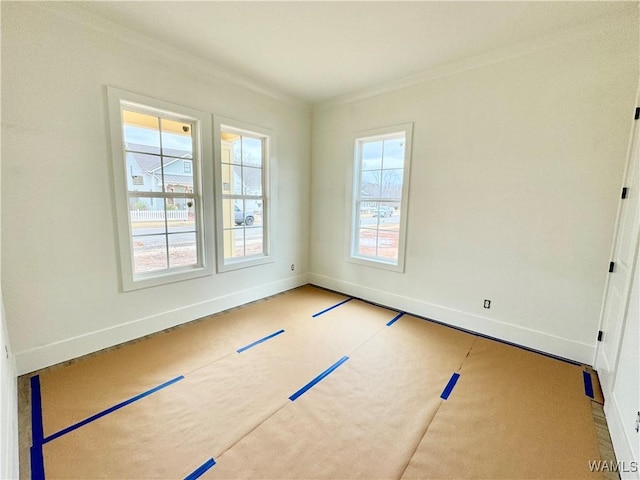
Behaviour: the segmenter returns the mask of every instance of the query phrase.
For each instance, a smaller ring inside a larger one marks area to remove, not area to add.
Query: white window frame
[[[212,231],[213,219],[213,181],[211,119],[211,114],[149,97],[111,87],[107,87],[113,175],[122,287],[125,292],[206,276],[213,274],[214,251]],[[193,124],[194,146],[192,164],[194,179],[193,197],[200,199],[196,204],[196,219],[198,261],[197,265],[171,268],[162,271],[134,273],[131,224],[129,210],[126,163],[122,117],[123,107],[189,120]]]
[[[347,261],[354,263],[383,269],[396,272],[404,272],[405,264],[406,237],[408,210],[410,171],[412,151],[412,141],[413,123],[408,123],[393,126],[357,132],[353,134],[353,162],[350,167],[347,177],[349,184],[347,199],[349,203],[348,208],[351,214],[347,215],[348,223],[346,230],[349,234],[347,244]],[[358,248],[360,211],[359,206],[362,163],[362,144],[390,138],[402,132],[405,138],[402,191],[400,201],[400,218],[398,252],[397,263],[377,257],[362,256],[358,254]]]
[[[270,179],[274,170],[274,136],[272,130],[243,122],[219,116],[214,116],[213,138],[215,149],[215,184],[217,272],[221,273],[254,266],[262,265],[274,262],[271,253],[271,247],[272,233],[274,229],[271,213],[274,209],[274,199],[271,195],[271,188]],[[262,191],[263,237],[263,254],[261,255],[225,259],[224,252],[223,205],[223,200],[230,197],[222,191],[222,162],[221,133],[222,131],[242,134],[263,139]]]

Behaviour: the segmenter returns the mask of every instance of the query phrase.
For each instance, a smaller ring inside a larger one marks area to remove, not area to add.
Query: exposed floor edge
[[[16,362],[19,375],[34,373],[42,369],[76,359],[119,345],[123,345],[159,333],[223,312],[303,286],[308,283],[306,273],[286,280],[274,282],[221,296],[198,303],[184,306],[173,310],[162,312],[89,333],[55,342],[33,349],[16,353]]]
[[[491,340],[545,356],[551,358],[567,363],[578,366],[585,366],[592,367],[592,366],[560,356],[522,345],[478,332],[453,325],[417,314],[410,311],[404,311],[352,295],[333,289],[312,283],[307,284],[333,293],[346,296],[350,296],[355,299],[372,305],[388,309],[400,313],[404,313],[426,321],[467,333],[473,335]]]
[[[595,425],[598,445],[602,461],[617,464],[616,455],[613,446],[607,422],[602,405],[595,401],[591,402],[593,420]],[[620,476],[618,472],[610,471],[603,471],[604,475],[607,480],[620,480]]]

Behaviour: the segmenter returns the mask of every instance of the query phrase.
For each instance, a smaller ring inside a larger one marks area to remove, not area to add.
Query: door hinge
[[[610,262],[609,266],[609,270],[607,271],[611,272],[609,273],[614,272],[615,264],[615,262]]]
[[[635,114],[634,119],[637,120],[640,118],[640,107],[636,107],[635,112]]]
[[[601,331],[598,331],[597,341],[600,342],[602,341],[603,335],[603,331],[599,330]]]
[[[622,199],[626,199],[627,198],[628,188],[623,186],[621,196]]]

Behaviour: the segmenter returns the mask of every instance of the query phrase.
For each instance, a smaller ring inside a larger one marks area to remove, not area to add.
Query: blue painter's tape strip
[[[211,457],[210,459],[187,476],[186,476],[184,480],[196,480],[216,464],[215,460]]]
[[[286,330],[282,329],[265,337],[256,341],[237,350],[237,353],[240,353],[251,348],[272,338],[285,332],[285,331]]]
[[[34,445],[30,447],[31,469],[31,480],[45,480],[44,469],[44,464],[42,444],[38,445]]]
[[[594,393],[591,374],[587,371],[583,371],[583,379],[584,383],[585,395],[593,399],[594,397]]]
[[[350,298],[323,310],[312,315],[312,319],[319,316],[348,302],[354,299],[352,297]]]
[[[83,426],[122,408],[141,399],[184,379],[184,376],[180,376],[171,380],[127,400],[107,409],[79,422],[64,429],[45,438],[44,437],[43,443],[47,443],[75,430]]]
[[[447,400],[449,397],[458,380],[460,376],[460,374],[458,373],[454,373],[443,391],[440,397],[441,398],[445,400]]]
[[[392,325],[404,315],[405,315],[405,312],[402,312],[399,314],[387,323],[386,326],[390,326]]]
[[[348,356],[344,356],[338,361],[307,384],[292,395],[288,398],[292,401],[294,401],[299,397],[331,373],[350,358]]]
[[[41,396],[41,390],[39,376],[36,375],[30,378],[31,394],[31,410],[32,432],[32,445],[30,449],[31,479],[36,480],[45,480],[43,449],[43,439],[44,435],[43,428],[43,422]]]

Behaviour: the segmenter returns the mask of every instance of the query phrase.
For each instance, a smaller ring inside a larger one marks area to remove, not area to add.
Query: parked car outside
[[[253,225],[254,221],[254,217],[251,215],[246,215],[245,217],[245,212],[243,211],[236,205],[234,206],[235,220],[235,225],[240,225],[244,224],[245,226],[249,226]]]
[[[392,216],[394,212],[393,208],[389,206],[385,206],[381,205],[378,211],[374,211],[373,216],[376,217],[379,215],[382,218],[386,217],[390,217]]]

